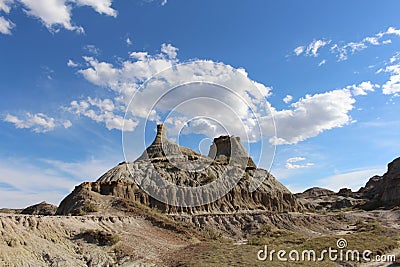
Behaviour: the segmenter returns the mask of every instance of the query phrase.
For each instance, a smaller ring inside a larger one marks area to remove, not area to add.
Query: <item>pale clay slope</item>
[[[12,215],[0,214],[0,266],[33,266],[106,266],[110,265],[131,266],[142,264],[141,266],[162,266],[165,258],[191,243],[175,233],[153,226],[149,221],[139,217],[117,216],[48,216]],[[76,239],[75,236],[83,231],[90,229],[98,229],[117,234],[122,240],[113,246],[101,246],[89,243],[81,239]],[[120,259],[113,250],[116,250],[124,252]]]

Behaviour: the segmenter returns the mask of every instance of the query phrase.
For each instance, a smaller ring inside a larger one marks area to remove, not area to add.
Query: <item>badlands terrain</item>
[[[303,262],[299,261],[283,262],[276,259],[272,262],[257,260],[257,252],[266,245],[274,249],[296,250],[313,249],[319,252],[329,247],[336,247],[338,238],[347,239],[347,249],[370,250],[373,258],[379,255],[392,255],[399,259],[400,223],[400,157],[390,163],[385,175],[372,177],[357,193],[345,188],[337,192],[321,188],[312,188],[302,193],[294,195],[266,170],[259,169],[248,155],[237,137],[223,136],[215,139],[207,156],[180,146],[167,139],[165,126],[159,125],[155,140],[135,162],[122,162],[95,181],[82,183],[63,199],[58,207],[44,202],[20,210],[0,209],[0,266],[400,266],[393,257],[388,262],[342,261]],[[258,189],[254,191],[249,189],[254,182],[259,183]],[[186,191],[182,187],[206,189]]]

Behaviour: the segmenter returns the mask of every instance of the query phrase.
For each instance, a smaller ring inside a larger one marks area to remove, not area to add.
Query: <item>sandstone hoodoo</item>
[[[222,136],[214,139],[213,143],[210,148],[208,156],[216,160],[224,161],[228,161],[231,159],[238,161],[239,165],[242,161],[245,164],[247,169],[257,169],[256,165],[250,156],[249,157],[240,140],[240,137]]]
[[[78,214],[86,211],[91,212],[93,206],[101,198],[112,198],[112,200],[121,199],[140,203],[168,214],[184,213],[189,214],[223,213],[258,210],[273,211],[297,211],[303,208],[290,191],[274,178],[267,170],[258,169],[243,147],[238,137],[223,136],[215,139],[210,149],[209,156],[202,155],[188,148],[180,146],[168,139],[165,125],[158,125],[155,140],[135,162],[124,162],[113,168],[100,177],[96,182],[87,182],[76,187],[74,191],[62,201],[58,210],[57,214]],[[249,190],[252,180],[261,178],[263,180],[258,189],[254,191]]]

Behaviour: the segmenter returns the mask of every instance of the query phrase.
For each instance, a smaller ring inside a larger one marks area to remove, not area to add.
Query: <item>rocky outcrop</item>
[[[318,188],[311,188],[302,193],[296,194],[296,196],[301,203],[308,209],[327,210],[349,208],[358,208],[366,210],[381,209],[390,209],[397,206],[400,206],[400,157],[388,164],[388,170],[384,175],[380,176],[376,175],[369,179],[365,186],[361,188],[356,192],[352,192],[352,190],[348,188],[341,188],[337,194],[329,190]]]
[[[240,141],[240,137],[222,136],[214,139],[213,143],[210,148],[208,156],[216,160],[223,161],[235,160],[241,162],[243,161],[247,169],[257,169],[256,165],[252,159],[247,153]]]
[[[181,159],[187,157],[202,157],[202,155],[188,148],[180,146],[173,142],[168,139],[166,134],[168,130],[164,124],[158,124],[157,127],[157,133],[155,138],[151,145],[150,145],[136,161],[149,160],[160,158],[168,159],[172,161],[176,159]]]
[[[367,183],[365,187],[361,188],[358,193],[360,194],[369,200],[364,205],[360,206],[365,209],[386,208],[392,208],[396,206],[400,206],[400,158],[395,159],[395,160],[388,164],[388,170],[384,175],[380,176],[375,176],[370,179]]]
[[[30,206],[26,208],[21,211],[21,214],[40,215],[53,215],[55,214],[57,210],[57,206],[47,203],[43,201],[43,202],[40,203],[35,205]]]
[[[335,192],[331,190],[323,188],[318,187],[314,187],[304,191],[303,193],[298,193],[294,195],[297,197],[302,198],[319,197],[323,196],[327,196],[335,194]]]
[[[76,214],[90,212],[92,204],[96,202],[94,196],[110,196],[138,202],[152,208],[156,208],[168,214],[181,213],[193,214],[206,213],[247,211],[252,210],[279,211],[298,211],[302,209],[301,205],[290,191],[265,170],[257,168],[240,143],[240,138],[220,137],[215,139],[210,153],[214,153],[214,159],[177,145],[166,138],[166,127],[159,124],[155,140],[135,162],[124,162],[113,168],[100,177],[96,182],[82,184],[76,187],[74,191],[63,200],[56,214]],[[256,191],[249,191],[253,179],[263,182]],[[225,161],[220,158],[230,159]]]

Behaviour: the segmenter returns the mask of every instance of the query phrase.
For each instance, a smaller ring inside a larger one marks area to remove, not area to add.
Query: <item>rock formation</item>
[[[256,165],[250,156],[249,157],[246,151],[242,145],[239,137],[223,136],[214,139],[213,144],[211,145],[208,157],[224,162],[225,161],[233,160],[239,163],[246,164],[246,169],[257,169]]]
[[[388,170],[384,175],[380,176],[376,175],[369,179],[365,186],[361,188],[356,192],[352,192],[351,189],[345,188],[340,189],[338,193],[325,189],[317,188],[309,189],[302,193],[296,194],[296,196],[303,206],[309,209],[326,210],[349,208],[359,208],[367,210],[380,209],[390,209],[397,206],[400,206],[400,158],[398,158],[388,164]]]
[[[214,159],[200,154],[190,149],[178,145],[169,140],[166,135],[166,129],[164,125],[158,125],[155,140],[135,162],[124,162],[113,168],[100,177],[96,182],[84,183],[76,187],[74,191],[63,200],[56,214],[78,214],[83,211],[91,209],[89,203],[94,202],[93,198],[101,196],[111,196],[138,202],[152,208],[156,208],[168,214],[185,213],[192,214],[230,212],[257,210],[280,211],[299,211],[302,207],[294,196],[266,170],[257,169],[253,161],[247,154],[238,137],[220,137],[215,139],[209,155],[215,155]],[[256,191],[252,192],[249,189],[252,179],[260,179],[264,179],[261,185]]]
[[[361,188],[358,193],[370,200],[361,207],[367,209],[373,209],[382,207],[385,208],[392,208],[396,206],[400,206],[400,157],[388,164],[388,170],[384,175],[380,176],[375,176],[370,179],[367,183],[365,187]]]
[[[47,203],[43,201],[43,202],[40,203],[35,205],[30,206],[26,208],[21,211],[21,214],[40,215],[53,215],[56,213],[57,207],[57,206]]]
[[[304,191],[303,193],[299,193],[295,194],[295,196],[304,198],[315,197],[327,196],[335,194],[335,192],[331,190],[323,188],[318,187],[314,187]]]

